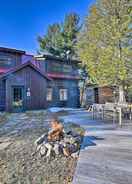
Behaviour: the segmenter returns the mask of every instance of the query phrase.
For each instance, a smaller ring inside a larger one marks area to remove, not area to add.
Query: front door
[[[24,109],[24,97],[23,99],[24,94],[24,90],[23,86],[13,86],[12,89],[12,98],[13,112],[22,112]]]
[[[99,92],[98,88],[94,88],[95,99],[95,103],[99,103]]]

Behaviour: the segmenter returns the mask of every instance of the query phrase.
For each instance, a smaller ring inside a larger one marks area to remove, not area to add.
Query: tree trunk
[[[119,98],[118,102],[121,103],[125,103],[126,102],[124,92],[124,90],[122,85],[120,85],[119,88]]]

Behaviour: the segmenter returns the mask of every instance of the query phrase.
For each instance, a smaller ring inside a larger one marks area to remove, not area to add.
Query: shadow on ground
[[[83,150],[89,147],[90,146],[96,146],[96,145],[95,141],[99,140],[103,140],[105,139],[100,137],[94,136],[84,136],[83,141],[81,148],[81,150]]]

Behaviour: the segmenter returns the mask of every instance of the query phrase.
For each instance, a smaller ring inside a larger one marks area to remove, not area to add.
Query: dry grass
[[[67,158],[63,156],[59,156],[58,158],[52,158],[50,161],[40,157],[37,154],[33,156],[32,154],[35,150],[34,141],[45,132],[47,132],[49,127],[49,120],[53,114],[41,111],[36,111],[34,112],[30,112],[18,114],[9,114],[1,121],[3,122],[0,127],[0,142],[7,140],[10,144],[4,149],[0,150],[0,184],[71,184],[73,175],[77,161],[77,159],[71,157]],[[82,131],[77,125],[69,123],[69,127],[77,131]],[[0,149],[1,147],[1,143],[0,144]]]

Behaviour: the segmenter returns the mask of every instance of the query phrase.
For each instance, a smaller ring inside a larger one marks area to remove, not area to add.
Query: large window
[[[52,101],[52,94],[53,96],[52,92],[53,94],[53,89],[51,88],[47,88],[47,99],[46,97],[47,101]]]
[[[68,93],[67,89],[60,89],[59,93],[60,97],[60,101],[66,101],[68,98]]]

